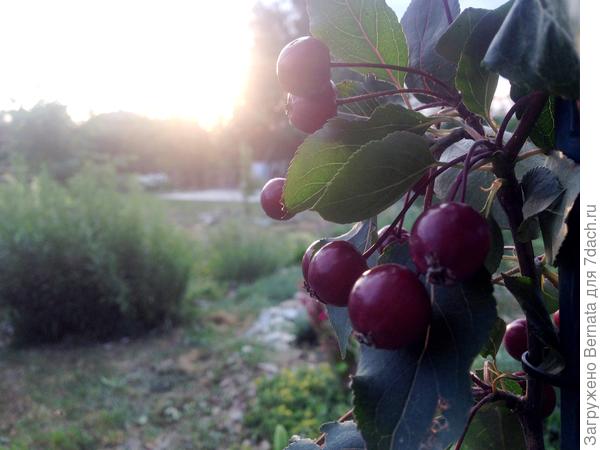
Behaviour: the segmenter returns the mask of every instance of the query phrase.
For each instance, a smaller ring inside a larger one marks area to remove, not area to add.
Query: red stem
[[[448,22],[449,25],[452,24],[453,20],[452,14],[448,3],[448,0],[443,0],[444,7],[446,15]]]
[[[397,89],[395,90],[391,90],[375,92],[356,96],[348,97],[336,100],[336,105],[341,105],[379,97],[400,94],[406,93],[415,94],[420,94],[428,96],[435,98],[442,98],[441,96],[429,90],[419,89]]]
[[[430,171],[429,175],[418,180],[407,193],[408,196],[411,191],[414,191],[413,196],[406,200],[404,206],[398,215],[383,234],[378,238],[376,242],[372,245],[363,253],[363,257],[369,258],[373,253],[389,235],[396,226],[404,220],[404,216],[416,200],[421,195],[418,193],[424,185],[429,185],[436,177],[456,164],[464,161],[467,155],[462,155],[446,163],[434,171]],[[474,164],[484,157],[489,156],[489,150],[485,154],[479,155],[473,163]]]
[[[456,444],[455,450],[460,450],[465,439],[468,431],[469,427],[478,411],[486,404],[493,401],[497,400],[496,394],[492,392],[484,397],[476,404],[472,407],[465,427],[462,434]]]
[[[512,117],[517,113],[522,110],[523,106],[531,100],[531,96],[536,94],[534,93],[523,97],[517,100],[508,111],[505,116],[501,125],[498,131],[496,139],[496,145],[500,148],[503,144],[503,140],[504,134],[509,123]]]
[[[438,102],[434,102],[427,104],[414,108],[414,111],[419,111],[436,107],[452,106],[445,101],[440,101]]]
[[[419,69],[403,66],[393,65],[389,64],[369,63],[336,62],[332,62],[330,67],[355,67],[385,69],[395,70],[419,75],[425,78],[427,78],[443,87],[447,91],[450,96],[449,99],[453,101],[460,100],[456,94],[456,91],[449,86],[443,81],[426,72]]]
[[[453,201],[457,193],[460,186],[464,179],[464,171],[466,168],[466,164],[461,174],[455,181],[447,195],[446,201]],[[482,152],[479,150],[473,150],[473,154],[470,156],[475,156],[475,158],[472,162],[468,161],[471,167],[483,159],[487,158],[491,155],[491,151],[486,149]],[[471,151],[471,149],[467,154],[463,155],[465,162]],[[482,142],[481,140],[477,142]]]

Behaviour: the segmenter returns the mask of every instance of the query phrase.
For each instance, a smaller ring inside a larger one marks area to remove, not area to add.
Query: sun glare
[[[21,0],[3,3],[0,25],[3,32],[3,68],[0,72],[0,109],[30,108],[40,101],[56,101],[66,105],[73,120],[85,120],[92,114],[116,111],[129,111],[157,118],[181,118],[197,120],[204,127],[211,127],[230,118],[241,95],[248,68],[252,40],[249,23],[253,0],[238,0],[234,2],[183,0],[130,1],[122,0],[53,0]]]

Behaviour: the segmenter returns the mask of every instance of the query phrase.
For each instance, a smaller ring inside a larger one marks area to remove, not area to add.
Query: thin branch
[[[416,68],[388,64],[368,63],[338,62],[332,62],[330,67],[346,67],[369,68],[382,69],[395,70],[403,72],[416,74],[435,82],[446,90],[452,100],[458,100],[455,89],[453,89],[443,81],[437,78],[431,74]]]
[[[455,450],[460,450],[468,431],[469,427],[478,411],[486,404],[498,400],[498,397],[496,393],[491,393],[487,395],[471,408],[467,422],[463,431],[459,439],[456,444]]]
[[[349,97],[343,98],[336,100],[336,105],[341,105],[385,96],[407,93],[405,94],[420,94],[428,96],[434,98],[439,98],[443,99],[443,97],[436,93],[432,91],[424,89],[394,89],[396,90],[391,90],[375,92]]]

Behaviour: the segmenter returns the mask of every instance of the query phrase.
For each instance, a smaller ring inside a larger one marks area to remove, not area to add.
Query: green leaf
[[[310,19],[310,30],[312,35],[320,39],[327,44],[336,60],[347,62],[358,62],[381,63],[404,66],[408,63],[408,50],[405,37],[396,15],[392,9],[382,0],[374,0],[366,2],[362,0],[346,0],[342,2],[334,0],[308,0],[308,12]],[[404,84],[404,72],[371,69],[354,69],[362,73],[373,73],[382,79],[386,78],[399,88]]]
[[[369,93],[396,89],[395,86],[383,81],[378,80],[371,76],[367,76],[364,81],[346,80],[339,83],[336,86],[338,98],[343,98],[361,95]],[[391,97],[394,98],[398,96],[386,96],[384,97],[374,98],[351,103],[342,104],[338,106],[338,112],[358,115],[368,117],[372,115],[375,110],[380,106],[390,103]]]
[[[364,145],[348,159],[328,184],[323,194],[313,208],[326,220],[339,223],[348,223],[375,216],[396,202],[424,173],[435,162],[429,150],[430,140],[413,133],[401,131],[393,133],[378,141],[374,141]]]
[[[545,166],[553,172],[558,178],[565,191],[548,209],[539,214],[540,226],[546,252],[547,261],[551,264],[553,264],[568,231],[566,221],[567,217],[573,206],[580,192],[580,184],[579,165],[568,158],[562,153],[556,151],[551,153],[547,159]]]
[[[461,92],[465,106],[472,112],[485,118],[489,118],[489,109],[497,87],[498,75],[482,67],[481,63],[489,46],[505,18],[511,6],[511,1],[499,8],[489,12],[475,25],[461,53],[457,71],[455,84],[457,89]]]
[[[409,48],[409,67],[417,68],[433,75],[452,87],[456,69],[456,65],[448,61],[437,53],[436,45],[441,36],[445,33],[449,26],[448,19],[443,5],[440,0],[412,0],[401,20],[402,27],[406,36]],[[410,88],[429,89],[437,93],[447,92],[437,84],[413,74],[407,74],[406,79],[406,85]],[[453,17],[457,17],[460,11],[459,0],[448,0],[448,5]],[[434,101],[431,97],[417,96],[421,101],[427,103]]]
[[[493,291],[488,272],[483,271],[471,281],[452,287],[434,287],[432,323],[427,348],[423,350],[423,343],[396,351],[385,351],[363,346],[356,375],[353,380],[355,415],[360,431],[370,450],[416,450],[427,444],[427,448],[444,448],[456,440],[463,430],[472,401],[469,374],[471,364],[487,340],[497,316]]]
[[[492,274],[496,272],[501,263],[504,252],[504,241],[502,231],[500,227],[492,215],[490,215],[487,220],[490,228],[491,244],[489,251],[484,264],[487,270]]]
[[[355,422],[351,421],[347,421],[342,423],[338,422],[329,422],[322,425],[320,431],[325,434],[325,442],[323,450],[360,450],[365,449],[365,444],[358,430]]]
[[[516,413],[510,410],[501,403],[491,403],[483,406],[477,413],[470,426],[462,446],[462,450],[526,450],[526,445],[523,431],[520,422]]]
[[[506,324],[504,320],[498,317],[497,317],[495,322],[491,330],[486,343],[480,352],[480,355],[485,358],[488,356],[495,358],[501,346],[504,335],[506,328]]]
[[[534,216],[524,220],[519,226],[515,237],[517,242],[524,243],[532,241],[539,238],[540,233],[540,229],[539,222],[536,216]]]
[[[523,192],[524,202],[522,210],[525,219],[532,217],[548,209],[559,197],[565,191],[557,175],[552,172],[548,167],[535,167],[527,172],[523,177],[521,183]]]
[[[579,99],[579,79],[580,63],[573,35],[571,31],[565,2],[561,0],[516,0],[511,10],[488,50],[483,61],[487,68],[520,85],[529,91],[542,90],[556,95]]]
[[[511,292],[522,308],[528,321],[528,325],[544,345],[551,348],[558,349],[558,340],[550,317],[541,296],[541,287],[535,285],[531,278],[523,276],[512,277],[503,275],[504,282],[507,289]]]
[[[544,150],[556,149],[555,126],[555,98],[550,96],[545,106],[533,127],[530,133],[529,137],[536,146]],[[530,92],[514,83],[511,83],[511,88],[510,95],[512,100],[516,102],[516,101]],[[521,113],[517,113],[517,119],[521,117]]]
[[[339,118],[332,119],[320,130],[308,137],[298,149],[289,167],[284,192],[284,201],[289,211],[295,213],[312,208],[326,191],[328,185],[348,159],[365,144],[371,141],[381,139],[395,131],[409,130],[418,133],[424,133],[431,123],[429,118],[417,113],[406,109],[398,105],[389,104],[378,108],[368,120],[351,120]]]
[[[558,289],[553,286],[546,278],[542,285],[542,293],[544,300],[546,308],[549,314],[553,313],[559,309],[559,293]]]
[[[465,45],[467,42],[473,30],[481,18],[483,18],[490,10],[478,8],[465,8],[440,38],[436,46],[436,51],[450,62],[458,64]]]
[[[377,239],[377,217],[355,224],[350,231],[340,236],[333,238],[328,238],[327,241],[342,240],[350,242],[356,249],[362,253]],[[352,333],[352,327],[347,308],[330,305],[326,305],[329,320],[337,339],[342,359],[346,356],[347,347],[349,338]]]

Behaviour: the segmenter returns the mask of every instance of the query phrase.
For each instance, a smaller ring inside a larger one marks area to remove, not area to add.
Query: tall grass
[[[124,190],[114,173],[108,171],[88,170],[75,177],[65,186],[43,174],[31,181],[24,178],[14,179],[0,186],[0,306],[7,310],[18,339],[26,341],[53,341],[72,334],[103,338],[120,334],[129,334],[157,326],[167,319],[175,317],[187,285],[191,261],[188,242],[165,221],[147,196],[134,190]]]

